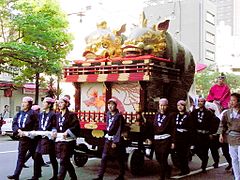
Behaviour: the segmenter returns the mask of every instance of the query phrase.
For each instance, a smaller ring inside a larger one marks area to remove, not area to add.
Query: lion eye
[[[107,43],[102,43],[102,47],[105,48],[109,47],[108,46]]]

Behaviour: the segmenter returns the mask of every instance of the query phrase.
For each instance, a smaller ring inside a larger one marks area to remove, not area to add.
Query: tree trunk
[[[39,83],[40,73],[36,73],[36,79],[35,83],[36,87],[35,90],[35,104],[38,104],[39,96]]]
[[[60,75],[57,75],[57,99],[59,99],[60,93],[60,79],[61,81]]]

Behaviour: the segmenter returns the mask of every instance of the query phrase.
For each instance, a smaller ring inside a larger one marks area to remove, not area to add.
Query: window
[[[214,25],[215,23],[215,15],[211,13],[208,11],[207,10],[206,17],[206,21]]]
[[[206,51],[206,59],[210,60],[211,61],[215,61],[215,53],[213,51],[207,50]]]
[[[215,44],[215,35],[207,31],[206,32],[206,42],[208,42],[212,44]]]

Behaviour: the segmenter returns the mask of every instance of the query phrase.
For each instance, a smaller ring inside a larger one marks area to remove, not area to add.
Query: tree
[[[195,77],[196,86],[197,94],[206,97],[208,94],[211,87],[211,86],[217,82],[217,78],[220,74],[220,72],[212,71],[211,69],[207,68],[207,69],[201,72],[196,74]],[[226,83],[230,86],[231,92],[236,92],[240,90],[239,88],[240,86],[240,80],[239,82],[240,76],[238,75],[236,75],[232,73],[224,73],[226,76]]]
[[[1,0],[0,4],[6,6],[0,11],[4,11],[5,16],[1,17],[1,22],[8,22],[1,24],[2,28],[2,34],[4,34],[5,40],[4,42],[0,44],[0,64],[6,64],[22,67],[21,75],[14,78],[15,81],[19,83],[31,82],[35,79],[36,85],[35,103],[38,103],[39,85],[40,80],[45,78],[40,74],[49,75],[55,75],[60,76],[64,65],[66,64],[65,58],[67,54],[72,48],[71,42],[72,38],[71,34],[67,33],[68,22],[65,14],[61,12],[59,5],[55,0],[23,0],[13,1]],[[12,32],[14,38],[7,38],[5,37]],[[8,32],[6,36],[5,32]]]

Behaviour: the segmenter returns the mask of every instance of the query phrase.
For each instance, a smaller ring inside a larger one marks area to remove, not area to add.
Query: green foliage
[[[36,1],[23,0],[13,1],[1,0],[0,3],[1,7],[0,12],[2,14],[1,19],[1,24],[4,29],[1,34],[5,37],[4,42],[0,43],[0,64],[6,63],[10,65],[21,66],[25,66],[22,68],[27,68],[32,69],[28,71],[29,75],[27,73],[21,74],[30,77],[32,73],[36,73],[57,74],[61,73],[63,65],[65,64],[65,58],[67,54],[72,48],[72,43],[71,45],[72,38],[71,34],[67,33],[68,23],[65,15],[61,11],[58,4],[52,0],[34,0]],[[10,30],[15,35],[11,38],[7,38],[10,34]]]
[[[20,75],[14,78],[17,83],[21,83],[32,82],[37,74],[43,73],[49,75],[54,75],[61,76],[63,66],[67,63],[65,59],[67,54],[72,48],[72,35],[67,32],[68,24],[66,15],[61,11],[58,3],[53,0],[0,0],[0,24],[1,28],[0,32],[3,42],[0,43],[0,68],[5,64],[13,66],[21,67],[22,71]]]
[[[205,97],[207,96],[212,85],[213,85],[217,82],[217,78],[220,74],[221,73],[214,71],[216,72],[209,70],[211,69],[207,69],[195,75],[196,88],[197,92],[198,95],[202,95]],[[231,92],[236,92],[240,90],[240,76],[232,73],[223,73],[226,75],[226,79],[225,81],[229,86],[231,90]]]
[[[0,58],[2,63],[7,63],[10,65],[20,65],[20,66],[32,63],[38,59],[43,59],[47,58],[47,52],[35,47],[34,45],[30,44],[23,43],[19,42],[7,42],[3,43],[0,43]]]

